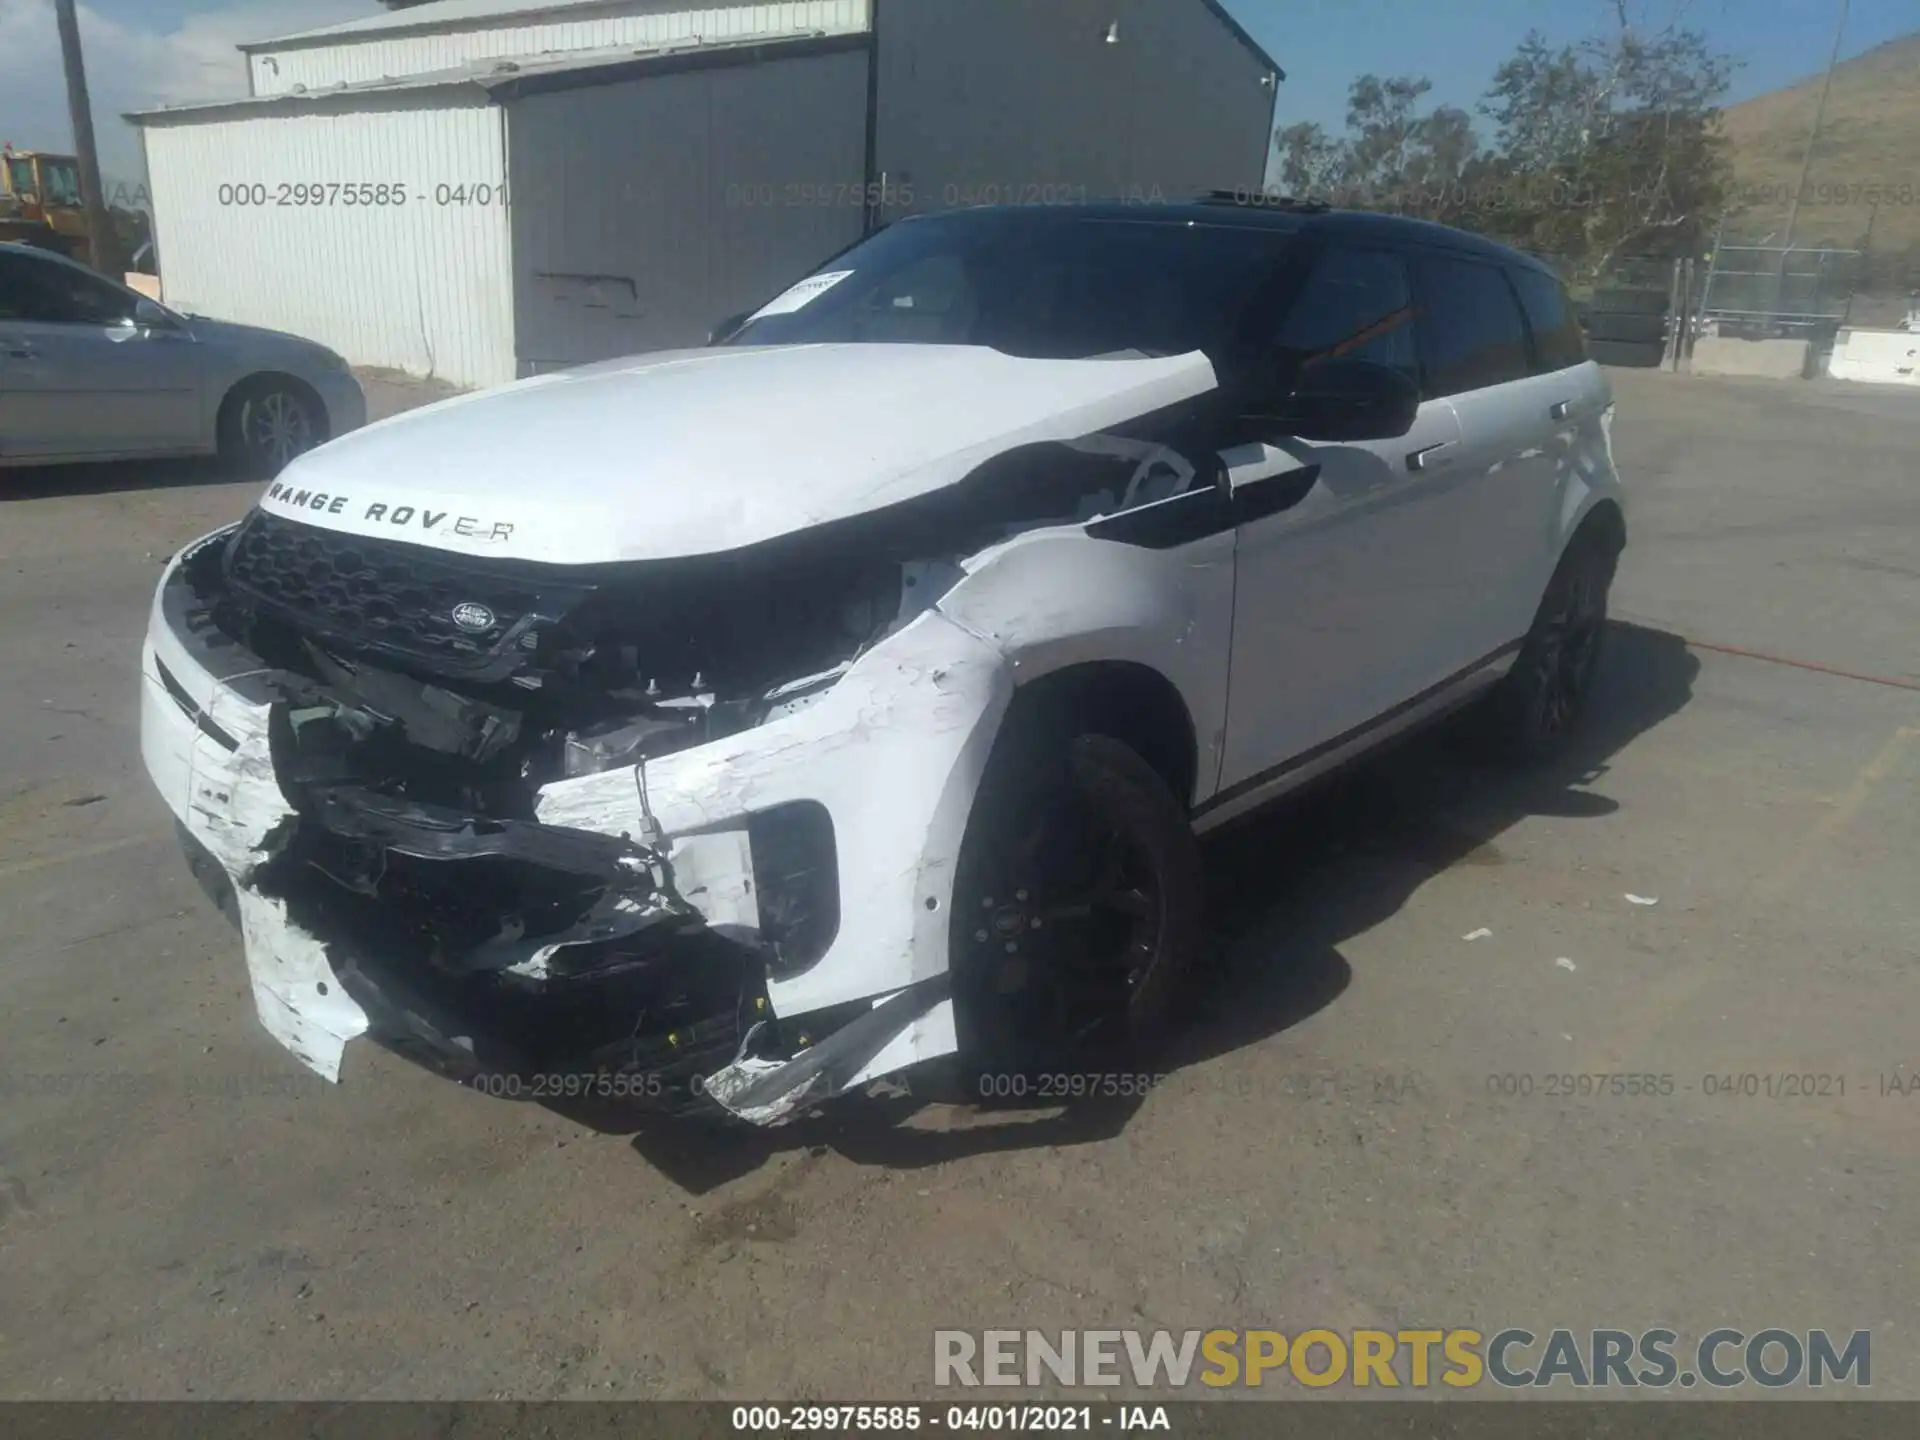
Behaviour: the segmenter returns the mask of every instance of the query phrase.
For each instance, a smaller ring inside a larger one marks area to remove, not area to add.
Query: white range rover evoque
[[[1611,396],[1554,274],[1531,258],[1455,231],[1386,217],[1215,201],[1178,206],[962,211],[888,226],[696,350],[617,359],[453,400],[344,436],[294,461],[243,522],[188,546],[164,572],[143,657],[142,750],[202,881],[240,926],[260,1020],[310,1068],[337,1080],[345,1042],[364,1034],[503,1094],[626,1098],[777,1124],[844,1090],[943,1056],[979,1072],[1102,1068],[1155,1042],[1203,935],[1196,837],[1406,730],[1471,705],[1484,734],[1521,758],[1547,753],[1575,721],[1595,670],[1625,515],[1610,448]]]

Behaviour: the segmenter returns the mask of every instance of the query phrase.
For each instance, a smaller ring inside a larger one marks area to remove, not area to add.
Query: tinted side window
[[[1502,271],[1493,264],[1453,257],[1423,256],[1415,262],[1420,313],[1418,326],[1430,397],[1457,394],[1523,378],[1529,373],[1525,332],[1518,302]]]
[[[1283,322],[1277,338],[1283,372],[1289,379],[1316,362],[1337,357],[1366,359],[1395,369],[1418,381],[1419,375],[1414,343],[1412,299],[1404,262],[1399,256],[1385,251],[1334,249],[1321,256]]]
[[[1556,371],[1584,363],[1586,357],[1582,336],[1573,307],[1562,285],[1548,273],[1527,268],[1512,268],[1508,274],[1521,300],[1533,336],[1536,368],[1540,372]]]
[[[40,288],[34,283],[37,268],[32,261],[9,252],[6,248],[0,248],[0,321],[25,321],[37,319],[39,307],[37,300]]]
[[[110,325],[130,318],[137,298],[77,268],[17,251],[0,254],[0,318],[23,322]]]

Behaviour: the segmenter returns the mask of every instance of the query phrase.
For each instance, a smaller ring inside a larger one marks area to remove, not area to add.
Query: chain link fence
[[[1791,246],[1723,239],[1705,255],[1696,308],[1703,324],[1723,334],[1744,334],[1762,338],[1781,336],[1829,341],[1841,327],[1897,329],[1905,325],[1920,293],[1920,246],[1874,249],[1870,230],[1856,246]]]
[[[1850,304],[1860,283],[1865,257],[1862,251],[1835,248],[1721,244],[1708,255],[1698,305],[1702,328],[1710,333],[1766,338],[1788,337],[1828,340],[1847,322]]]

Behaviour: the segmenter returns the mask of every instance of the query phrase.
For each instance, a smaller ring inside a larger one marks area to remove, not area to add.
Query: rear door
[[[1446,597],[1435,609],[1447,621],[1429,631],[1434,679],[1483,660],[1525,634],[1539,599],[1537,561],[1556,487],[1553,407],[1562,397],[1558,382],[1532,373],[1526,323],[1505,269],[1493,260],[1440,250],[1417,255],[1414,266],[1425,395],[1453,407],[1462,433],[1454,465],[1428,482],[1445,500],[1445,522],[1431,538],[1446,551],[1449,578]]]
[[[201,367],[198,347],[185,332],[140,330],[133,321],[138,295],[76,266],[16,248],[0,252],[0,375],[0,444],[12,458],[76,459],[98,454],[163,452],[193,448],[201,440]]]
[[[1508,273],[1522,304],[1529,329],[1531,369],[1537,380],[1529,389],[1546,403],[1550,426],[1549,451],[1554,467],[1553,491],[1533,518],[1538,527],[1530,537],[1536,545],[1529,577],[1523,583],[1517,601],[1543,595],[1562,548],[1562,517],[1575,508],[1584,487],[1611,482],[1614,477],[1607,430],[1611,394],[1599,366],[1588,358],[1573,303],[1557,278],[1545,270],[1516,264]]]
[[[1450,577],[1435,535],[1450,524],[1442,495],[1430,481],[1452,462],[1461,435],[1453,408],[1443,401],[1423,404],[1409,434],[1388,441],[1314,444],[1282,435],[1222,452],[1235,489],[1308,463],[1320,467],[1318,480],[1297,504],[1241,523],[1238,539],[1232,677],[1221,794],[1266,787],[1351,737],[1428,683],[1421,648],[1435,618],[1436,592]],[[1405,258],[1390,247],[1362,248],[1335,242],[1315,260],[1308,280],[1279,326],[1265,362],[1288,390],[1290,376],[1326,357],[1353,357],[1375,361],[1418,379],[1412,296]]]
[[[38,264],[15,247],[0,244],[0,461],[64,457],[76,442],[73,436],[63,436],[56,420],[47,362],[34,338],[41,308]]]

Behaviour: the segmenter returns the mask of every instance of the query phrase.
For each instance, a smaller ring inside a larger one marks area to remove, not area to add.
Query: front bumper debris
[[[177,817],[193,873],[240,929],[261,1023],[308,1067],[337,1082],[347,1041],[363,1036],[495,1095],[610,1097],[666,1112],[707,1111],[766,1125],[791,1121],[836,1094],[955,1049],[943,949],[952,870],[973,785],[1012,686],[996,651],[936,616],[892,659],[846,675],[832,695],[786,720],[633,768],[552,783],[526,819],[426,802],[306,763],[287,738],[315,702],[312,678],[283,674],[221,632],[180,575],[192,546],[162,579],[143,659],[142,748],[149,772]],[[754,843],[759,818],[817,812],[818,825],[789,825],[789,837],[823,834],[834,893],[861,897],[833,914],[801,964],[778,954],[756,902],[807,857]],[[856,752],[891,708],[902,727]],[[876,785],[902,804],[872,807]]]

